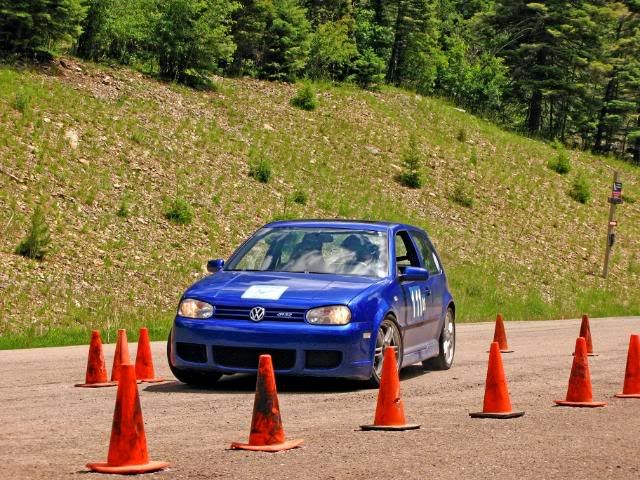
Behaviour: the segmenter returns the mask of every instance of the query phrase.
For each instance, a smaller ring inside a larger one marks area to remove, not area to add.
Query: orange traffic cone
[[[496,318],[494,333],[493,342],[498,342],[501,353],[511,353],[514,351],[509,349],[507,341],[506,333],[504,325],[503,315],[499,312]]]
[[[117,340],[112,370],[111,382],[118,382],[120,375],[120,366],[126,364],[131,364],[130,359],[126,331],[125,329],[119,329],[117,333]]]
[[[248,444],[233,442],[229,448],[238,449],[260,451],[275,452],[295,448],[304,443],[302,439],[286,441],[279,408],[274,372],[270,355],[260,355],[256,390],[250,434]]]
[[[361,430],[403,430],[416,429],[420,428],[420,424],[407,424],[405,419],[403,403],[400,397],[400,384],[395,351],[393,347],[386,347],[384,354],[381,379],[374,421],[374,425],[362,425]]]
[[[508,390],[508,387],[504,371],[499,343],[494,341],[491,345],[486,380],[483,411],[469,414],[472,418],[493,418],[504,419],[521,417],[526,413],[523,411],[513,411]]]
[[[592,396],[592,388],[589,369],[587,351],[587,343],[584,337],[579,337],[576,341],[574,356],[569,382],[566,400],[555,400],[556,404],[561,406],[582,407],[602,407],[607,404],[604,402],[594,402]]]
[[[94,330],[92,331],[85,378],[85,383],[77,384],[74,386],[93,388],[113,386],[117,384],[116,383],[108,381],[106,365],[104,357],[101,338],[98,330]]]
[[[590,326],[589,319],[588,315],[583,314],[581,324],[579,337],[585,338],[587,350],[587,356],[597,356],[593,350],[592,338],[590,330]]]
[[[140,330],[137,350],[135,367],[136,377],[139,381],[150,383],[166,381],[164,378],[156,378],[154,368],[148,332],[148,328],[141,328]]]
[[[102,463],[91,463],[86,465],[90,470],[101,473],[126,474],[137,474],[157,471],[168,467],[170,463],[157,461],[153,462],[149,461],[146,438],[135,374],[134,366],[130,364],[121,364],[120,369],[120,379],[118,385],[117,396],[107,461]]]
[[[640,335],[631,335],[629,344],[623,392],[614,395],[619,398],[640,398]]]

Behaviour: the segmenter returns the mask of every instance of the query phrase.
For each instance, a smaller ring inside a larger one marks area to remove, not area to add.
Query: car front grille
[[[213,353],[214,361],[221,366],[252,369],[257,369],[260,355],[267,354],[271,355],[274,369],[277,370],[289,370],[294,367],[296,358],[296,351],[284,349],[268,349],[220,346],[213,346]]]
[[[305,318],[306,309],[284,308],[273,308],[265,307],[265,313],[264,318],[260,321],[304,322]],[[250,320],[250,312],[253,307],[241,307],[216,305],[213,318],[217,319],[238,320]]]
[[[207,363],[206,347],[204,344],[186,343],[180,342],[176,342],[176,352],[179,357],[184,360],[189,362],[196,363]]]
[[[342,352],[338,351],[307,350],[305,353],[305,368],[310,369],[330,369],[337,368],[342,361]]]

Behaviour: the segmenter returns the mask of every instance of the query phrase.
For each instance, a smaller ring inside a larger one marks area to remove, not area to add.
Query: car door
[[[426,294],[427,282],[411,280],[399,282],[403,297],[403,327],[404,332],[403,337],[405,356],[420,348],[429,340],[429,333],[425,327],[429,317],[427,312],[430,307],[428,298]],[[398,278],[407,266],[421,267],[418,253],[407,230],[402,230],[396,233],[395,241],[396,271]]]
[[[415,244],[419,259],[422,267],[428,270],[429,277],[426,283],[426,293],[428,300],[427,315],[428,317],[426,322],[430,338],[438,338],[440,331],[440,322],[443,311],[443,298],[446,286],[443,273],[438,258],[432,245],[426,234],[421,231],[415,230],[410,232],[412,239]]]

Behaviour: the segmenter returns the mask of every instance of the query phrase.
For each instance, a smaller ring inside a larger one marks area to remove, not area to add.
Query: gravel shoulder
[[[553,399],[564,399],[572,360],[571,354],[581,321],[506,322],[509,344],[516,352],[503,355],[514,410],[526,410],[523,418],[502,421],[471,419],[467,413],[481,410],[489,346],[494,324],[459,324],[455,366],[448,372],[424,372],[416,365],[402,371],[402,393],[407,421],[422,423],[422,429],[403,432],[359,432],[358,426],[372,421],[377,392],[354,382],[278,377],[280,405],[288,438],[305,438],[305,448],[274,454],[228,450],[229,443],[248,439],[255,377],[243,374],[225,378],[212,390],[195,390],[177,382],[139,385],[151,460],[169,460],[174,466],[167,471],[146,476],[156,478],[220,478],[249,479],[280,478],[359,478],[447,479],[500,477],[525,479],[564,478],[637,478],[640,472],[640,400],[611,398],[622,389],[629,334],[640,331],[640,317],[592,319],[591,326],[596,356],[589,359],[595,399],[610,402],[604,409],[578,409],[553,407]],[[85,471],[85,463],[106,460],[116,389],[79,389],[72,386],[84,378],[87,346],[24,350],[0,351],[0,461],[3,479],[98,477]],[[153,348],[157,372],[172,379],[164,354],[164,342],[155,342]],[[114,345],[105,345],[105,353],[110,372]]]

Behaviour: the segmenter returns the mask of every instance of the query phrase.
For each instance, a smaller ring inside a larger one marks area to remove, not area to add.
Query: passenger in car
[[[283,270],[293,272],[308,272],[327,273],[326,264],[322,252],[323,243],[320,234],[315,233],[311,233],[305,235],[300,243],[295,246],[290,258]]]

